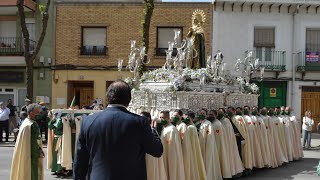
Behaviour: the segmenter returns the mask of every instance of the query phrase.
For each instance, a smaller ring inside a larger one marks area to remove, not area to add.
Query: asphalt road
[[[312,143],[313,149],[311,150],[304,150],[304,158],[298,161],[291,162],[280,167],[275,169],[261,169],[255,170],[248,176],[239,178],[237,179],[243,180],[248,179],[271,180],[320,180],[320,176],[316,176],[316,168],[319,163],[320,159],[320,135],[313,135]],[[0,180],[9,180],[11,163],[12,155],[14,147],[12,143],[6,144],[0,144]],[[45,170],[44,180],[55,180],[60,179],[52,176],[50,170]],[[46,158],[44,161],[45,168],[46,166]],[[71,177],[66,179],[72,179]],[[46,154],[46,148],[45,151]]]

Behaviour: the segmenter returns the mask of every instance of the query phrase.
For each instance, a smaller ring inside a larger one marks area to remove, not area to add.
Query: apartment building
[[[315,0],[311,1],[293,0],[280,1],[272,0],[268,1],[258,0],[215,0],[213,12],[213,54],[218,50],[222,50],[224,57],[224,61],[227,62],[228,69],[234,70],[234,64],[237,58],[243,59],[248,51],[253,51],[254,57],[259,59],[260,66],[265,67],[265,71],[263,81],[258,81],[260,75],[259,70],[256,79],[260,87],[259,107],[291,106],[294,114],[300,119],[304,116],[304,112],[309,108],[313,113],[313,117],[316,122],[319,122],[320,112],[320,64],[319,60],[320,42],[320,1]]]
[[[119,1],[101,0],[93,2],[86,0],[61,0],[56,2],[55,45],[55,63],[53,67],[52,104],[53,108],[65,108],[69,106],[74,96],[75,97],[77,106],[90,105],[94,99],[101,99],[105,105],[105,96],[108,85],[113,81],[118,79],[119,75],[117,66],[119,57],[124,60],[122,74],[123,78],[133,76],[129,71],[125,69],[128,61],[128,57],[130,50],[130,40],[137,40],[137,47],[140,46],[142,37],[141,32],[144,6],[143,1]],[[164,50],[168,48],[168,41],[172,41],[174,36],[174,29],[180,29],[182,33],[180,39],[184,39],[188,31],[192,24],[191,16],[195,9],[200,9],[204,10],[207,20],[205,24],[206,40],[206,53],[211,55],[212,9],[212,3],[168,3],[156,2],[152,18],[150,30],[148,58],[152,61],[146,66],[150,69],[163,66],[165,59],[165,54]]]

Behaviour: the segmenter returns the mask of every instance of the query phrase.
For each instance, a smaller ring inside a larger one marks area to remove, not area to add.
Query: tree
[[[24,56],[26,64],[27,84],[27,97],[28,99],[33,100],[33,67],[36,57],[39,52],[45,37],[47,26],[48,21],[49,17],[49,13],[48,13],[51,0],[47,0],[47,4],[45,6],[41,5],[39,5],[39,9],[41,13],[42,17],[42,29],[39,37],[37,42],[36,43],[36,47],[34,51],[35,52],[30,52],[30,41],[29,32],[26,25],[26,19],[24,11],[24,0],[17,0],[18,13],[20,18],[20,22],[21,30],[23,35],[24,49]]]
[[[142,21],[142,27],[143,25],[142,34],[142,45],[146,47],[145,53],[148,54],[149,44],[149,32],[151,20],[153,12],[154,6],[154,0],[144,0],[145,7],[143,13],[144,13],[144,17]],[[146,65],[142,63],[139,70],[139,74],[142,75],[143,72],[146,71]],[[145,62],[147,61],[146,58],[147,58],[146,56],[144,60]]]

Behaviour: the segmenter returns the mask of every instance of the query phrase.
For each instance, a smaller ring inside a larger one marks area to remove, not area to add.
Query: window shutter
[[[83,46],[106,46],[106,28],[83,28]]]
[[[320,29],[307,29],[306,32],[306,51],[309,52],[320,52]]]
[[[182,38],[182,28],[173,28],[175,27],[165,28],[159,27],[158,30],[158,37],[157,48],[168,48],[169,45],[168,44],[169,40],[171,43],[174,39],[174,34],[175,36],[174,29],[181,29],[180,38],[180,42]]]
[[[255,28],[254,31],[254,47],[275,47],[275,33],[274,28]]]

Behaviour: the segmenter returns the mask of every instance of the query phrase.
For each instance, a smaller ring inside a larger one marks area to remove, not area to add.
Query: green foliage
[[[42,14],[45,12],[46,6],[42,4],[39,4],[38,6],[39,10],[41,13]]]

